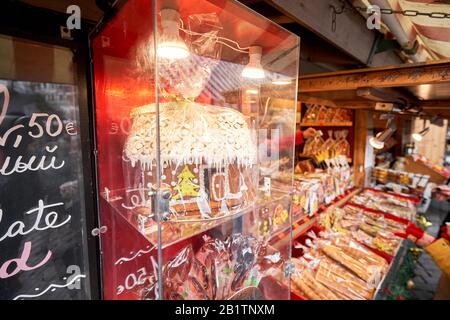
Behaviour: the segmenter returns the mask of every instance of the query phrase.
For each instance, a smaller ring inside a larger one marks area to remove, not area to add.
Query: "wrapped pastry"
[[[309,287],[314,288],[314,290],[319,296],[321,300],[338,300],[338,297],[329,289],[317,281],[312,275],[310,271],[306,271],[301,274],[301,276]]]
[[[332,130],[328,130],[328,137],[323,144],[321,148],[321,151],[329,150],[333,150],[334,144],[335,146],[336,141],[337,140],[333,139],[333,132]]]
[[[191,244],[185,247],[171,260],[163,267],[164,291],[164,298],[172,300],[191,299],[226,299],[238,291],[248,286],[257,286],[262,277],[261,270],[282,264],[281,257],[274,249],[260,251],[261,245],[255,238],[238,234],[234,234],[225,241],[205,237],[205,242],[195,255]],[[257,263],[257,258],[265,263],[259,267]],[[152,292],[146,292],[142,295],[150,296]],[[261,258],[259,254],[267,254]]]
[[[324,143],[322,136],[323,135],[322,131],[318,130],[314,136],[306,141],[304,147],[304,151],[302,152],[306,155],[310,155],[314,156],[315,155],[320,151],[322,146]]]
[[[294,292],[299,292],[301,296],[302,295],[311,300],[321,300],[320,296],[314,291],[314,289],[307,285],[305,281],[301,278],[294,275],[292,277],[292,281]]]
[[[260,245],[255,238],[241,235],[242,234],[234,234],[228,239],[227,244],[230,251],[230,254],[234,271],[234,278],[231,284],[231,288],[234,292],[239,289],[249,273],[251,269],[255,264],[259,249],[260,249]]]
[[[380,268],[375,266],[367,266],[363,264],[349,255],[339,248],[335,246],[331,245],[325,245],[322,249],[326,255],[337,261],[347,268],[352,271],[362,279],[368,283],[375,283],[379,276]]]
[[[337,109],[333,108],[327,108],[327,113],[326,111],[324,122],[328,123],[333,122],[333,120],[335,116]]]
[[[392,255],[395,251],[399,244],[398,240],[394,239],[389,239],[388,237],[384,237],[382,234],[378,234],[374,239],[373,241],[373,245],[376,249],[387,253]]]
[[[205,281],[207,281],[206,287],[210,299],[220,299],[229,296],[229,284],[231,281],[231,277],[230,272],[226,272],[227,270],[231,270],[230,263],[230,258],[223,242],[218,239],[207,239],[204,244],[199,250],[196,255],[196,257],[201,264],[203,264],[206,271]]]
[[[376,227],[368,225],[369,224],[363,223],[360,225],[360,229],[369,235],[373,237],[375,237],[380,229]]]
[[[324,106],[320,106],[320,109],[319,107],[317,117],[315,121],[321,123],[326,122],[327,117],[328,113],[328,108]]]
[[[194,257],[192,246],[188,245],[182,250],[180,252],[175,258],[168,262],[163,271],[164,289],[165,298],[170,300],[189,299],[195,299],[197,298],[190,289],[189,275]]]
[[[316,122],[317,117],[320,106],[314,105],[315,104],[309,105],[311,104],[306,104],[307,109],[305,113],[304,120],[302,121],[307,122]]]
[[[368,287],[366,283],[343,267],[335,263],[329,259],[322,259],[316,273],[316,280],[317,280],[329,288],[335,291],[345,295],[351,299],[354,300],[370,299],[372,297],[374,290]]]
[[[344,130],[340,131],[336,131],[335,133],[336,141],[333,147],[334,153],[337,155],[342,155],[348,157],[346,158],[351,158],[350,149],[350,145],[346,138],[348,134],[348,130]]]
[[[386,260],[380,256],[367,249],[354,241],[350,239],[346,241],[342,241],[338,245],[341,250],[356,260],[364,265],[371,267],[372,266],[376,266],[380,267],[380,270],[383,271],[387,269],[388,265]]]
[[[354,196],[351,200],[352,202],[371,209],[391,214],[406,219],[411,220],[415,217],[416,213],[416,208],[414,202],[408,199],[402,198],[398,198],[393,195],[386,193],[379,192],[375,192],[371,190],[364,190],[360,195]]]

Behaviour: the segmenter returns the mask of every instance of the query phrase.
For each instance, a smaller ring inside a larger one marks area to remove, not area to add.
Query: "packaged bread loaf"
[[[352,240],[349,240],[345,242],[341,242],[335,245],[341,249],[347,254],[358,261],[367,266],[378,266],[383,273],[388,267],[387,261],[382,257],[376,254],[368,249],[364,247]]]
[[[311,272],[307,271],[302,273],[302,277],[307,284],[309,286],[313,288],[314,288],[315,292],[320,296],[321,300],[338,300],[338,297],[329,289],[320,283],[312,276]]]
[[[323,259],[320,264],[316,272],[315,279],[334,291],[344,295],[353,300],[370,299],[373,294],[373,289],[368,287],[364,281],[357,277],[346,269],[338,265],[334,261],[327,259]]]
[[[339,300],[339,297],[335,294],[328,288],[317,281],[313,276],[312,271],[306,270],[302,272],[296,274],[292,276],[292,281],[294,286],[309,299],[318,300]]]
[[[325,245],[322,249],[325,254],[340,263],[353,272],[368,283],[373,281],[374,274],[375,270],[373,268],[369,268],[347,254],[339,248],[333,245]]]
[[[300,295],[304,295],[307,298],[313,300],[321,300],[319,295],[315,292],[313,288],[309,287],[302,278],[297,275],[294,275],[290,278],[292,279],[291,283],[293,284],[294,293],[296,291],[300,293]]]

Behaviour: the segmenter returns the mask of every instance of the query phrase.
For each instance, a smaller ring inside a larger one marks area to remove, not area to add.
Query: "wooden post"
[[[365,181],[365,170],[366,148],[367,135],[368,129],[369,111],[365,110],[355,110],[355,129],[354,152],[354,178],[355,186],[360,187],[364,187]]]

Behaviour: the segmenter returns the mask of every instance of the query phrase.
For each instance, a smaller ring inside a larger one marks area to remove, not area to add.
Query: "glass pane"
[[[127,2],[110,22],[92,41],[93,52],[96,108],[96,123],[101,224],[108,229],[101,235],[102,245],[103,289],[105,299],[155,299],[159,297],[157,282],[158,248],[157,232],[158,228],[154,213],[157,189],[156,185],[157,173],[152,177],[150,168],[156,165],[151,159],[157,151],[154,81],[154,72],[150,63],[153,55],[151,0],[139,0]]]
[[[290,298],[289,283],[282,273],[284,262],[290,259],[290,208],[292,183],[299,39],[234,1],[198,1],[182,0],[175,3],[163,0],[157,2],[158,34],[156,62],[159,70],[161,186],[171,192],[167,221],[161,223],[164,251],[162,263],[164,272],[162,278],[165,299],[214,299],[271,298],[286,299]]]
[[[86,210],[85,206],[82,152],[80,133],[80,113],[77,96],[72,52],[68,49],[34,43],[14,38],[0,36],[0,51],[3,56],[10,56],[8,60],[0,59],[0,229],[0,299],[89,299],[91,295],[87,249],[87,232],[85,222]]]

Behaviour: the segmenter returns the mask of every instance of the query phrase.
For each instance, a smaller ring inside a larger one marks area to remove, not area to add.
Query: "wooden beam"
[[[442,109],[450,111],[450,100],[428,100],[426,101],[421,101],[418,106],[423,108],[425,110],[440,110]]]
[[[263,0],[267,3],[273,6],[279,11],[301,25],[305,27],[351,56],[366,66],[369,59],[373,45],[376,39],[377,31],[369,30],[363,17],[358,13],[351,10],[346,10],[342,14],[336,15],[336,29],[332,31],[332,15],[333,11],[331,6],[334,6],[339,11],[343,3],[339,0],[320,0],[316,1],[308,0]],[[391,52],[384,56],[384,61],[378,61],[378,63],[401,63],[401,61],[395,53]]]
[[[414,86],[423,84],[450,83],[450,60],[437,62],[379,68],[364,69],[349,71],[338,72],[299,77],[299,93],[347,90],[356,90],[362,87],[371,87],[378,88],[408,86]]]
[[[298,98],[298,100],[302,103],[316,104],[325,106],[330,107],[337,107],[335,103],[331,100],[323,99],[305,95],[300,95]]]
[[[299,110],[300,108],[301,102],[299,101],[298,100],[295,104],[294,100],[286,99],[274,98],[276,99],[271,99],[270,104],[270,108],[287,109],[292,109],[292,108],[296,103],[296,110]]]
[[[278,16],[268,17],[269,19],[278,24],[284,24],[295,23],[295,21],[291,18],[287,16],[283,15],[282,16]]]

